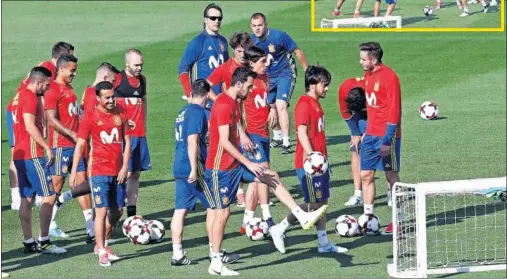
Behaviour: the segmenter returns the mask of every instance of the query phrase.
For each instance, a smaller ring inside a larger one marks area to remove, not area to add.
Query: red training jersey
[[[208,78],[208,81],[212,83],[214,85],[216,85],[222,82],[222,91],[224,92],[231,86],[232,80],[232,76],[235,70],[242,65],[238,63],[235,59],[229,59],[214,70],[213,71]]]
[[[354,78],[349,78],[347,79],[340,85],[338,93],[338,98],[339,108],[342,118],[346,120],[350,119],[352,116],[350,112],[348,111],[347,106],[346,100],[351,89],[358,87],[365,88],[365,81],[364,77],[352,77]]]
[[[51,88],[44,94],[44,110],[56,110],[57,117],[63,126],[77,133],[79,124],[79,118],[80,108],[77,99],[77,97],[73,89],[70,85],[57,84],[59,88]],[[53,126],[50,126],[49,133],[49,145],[53,148],[74,147],[76,143],[70,137],[58,133]]]
[[[225,125],[229,125],[229,141],[239,150],[239,141],[238,126],[240,119],[240,112],[239,103],[224,92],[223,94],[219,94],[211,110],[210,119],[210,124],[209,137],[210,141],[207,159],[206,162],[206,168],[214,170],[230,170],[239,167],[239,162],[235,159],[226,151],[223,148],[220,144],[219,127]]]
[[[255,134],[265,138],[269,138],[268,119],[270,109],[267,98],[269,87],[269,83],[267,75],[260,75],[254,80],[254,84],[251,92],[248,96],[247,99],[242,102],[242,123],[245,130],[248,134]]]
[[[16,139],[13,154],[13,160],[24,160],[44,157],[43,152],[43,148],[38,144],[35,141],[30,135],[26,129],[26,126],[23,115],[27,113],[30,114],[35,115],[36,126],[42,136],[43,130],[43,118],[44,112],[42,104],[38,100],[36,94],[28,89],[25,89],[17,93],[13,103],[14,107],[13,116],[14,135]]]
[[[396,73],[390,68],[382,64],[375,72],[365,72],[365,83],[366,103],[368,119],[368,124],[366,130],[366,134],[381,137],[385,135],[388,123],[397,124],[396,138],[401,136],[401,114],[402,110],[401,105],[401,95],[400,82]]]
[[[129,124],[133,127],[133,129],[130,134],[131,136],[140,137],[146,137],[145,117],[145,113],[143,104],[143,100],[140,98],[126,98],[116,97],[116,105],[123,107],[126,113],[129,120]],[[147,93],[146,88],[146,78],[142,74],[139,79],[138,77],[130,76],[127,75],[128,83],[133,87],[140,87],[140,78],[144,79],[145,93]],[[114,85],[115,89],[121,84],[122,78],[121,73],[118,73]]]
[[[301,96],[296,104],[294,111],[295,117],[295,124],[296,130],[301,125],[305,125],[307,128],[307,133],[314,152],[315,151],[320,152],[326,156],[327,156],[327,147],[325,133],[325,125],[324,112],[318,100],[308,95]],[[295,156],[295,169],[302,169],[304,160],[307,155],[302,146],[298,136],[296,134],[297,142]]]
[[[81,101],[82,110],[85,112],[91,111],[95,109],[96,105],[98,105],[99,101],[98,103],[96,96],[95,88],[91,86],[87,86],[84,91]]]
[[[126,113],[121,107],[115,107],[112,112],[102,112],[97,108],[84,114],[84,116],[80,124],[78,135],[79,138],[87,140],[90,138],[90,152],[88,162],[88,175],[93,176],[117,176],[123,164],[123,152],[122,154],[124,136],[130,134],[130,129],[128,129],[128,121]]]

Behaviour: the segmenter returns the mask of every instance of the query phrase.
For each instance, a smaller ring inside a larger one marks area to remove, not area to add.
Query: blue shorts
[[[204,111],[207,119],[209,121],[210,119],[211,109],[214,103],[214,102],[208,99],[204,107]]]
[[[151,170],[151,162],[150,155],[147,142],[146,137],[131,137],[131,150],[128,168],[128,172],[143,172],[141,171]]]
[[[291,97],[296,85],[297,71],[295,64],[294,67],[288,68],[290,70],[275,77],[269,77],[269,89],[268,100],[269,104],[275,104],[276,100],[280,100],[285,101],[289,106]]]
[[[186,177],[184,178],[176,178],[175,201],[175,209],[182,209],[195,210],[195,206],[198,199],[202,203],[205,208],[211,208],[210,204],[214,205],[214,201],[211,194],[210,190],[207,186],[205,181],[203,177],[198,178],[196,182],[192,184],[188,182]]]
[[[371,170],[390,171],[399,172],[400,168],[401,138],[393,138],[391,145],[391,152],[390,156],[382,157],[380,153],[380,147],[382,144],[382,137],[373,136],[369,135],[365,135],[361,145],[360,156],[360,160],[361,170]]]
[[[6,111],[6,125],[7,129],[9,146],[12,148],[12,146],[13,148],[15,143],[13,125],[13,117],[12,112],[8,111]]]
[[[361,134],[364,134],[366,129],[367,121],[366,119],[360,119],[358,122],[359,132],[360,130]],[[351,146],[353,147],[350,147],[350,151],[355,152],[356,150],[355,146]],[[361,147],[361,144],[362,143],[358,144],[358,148],[360,151]]]
[[[397,2],[397,0],[385,0],[385,3],[390,5],[391,4],[396,4]],[[381,2],[381,0],[377,0],[375,1]]]
[[[120,208],[124,206],[124,201],[126,197],[126,188],[125,184],[117,184],[117,176],[92,176],[90,180],[90,186],[92,190],[93,203],[96,208],[112,207],[116,207]]]
[[[238,188],[240,182],[247,183],[254,182],[256,178],[254,174],[250,172],[247,168],[240,164],[240,167],[227,171],[206,169],[205,178],[206,183],[212,195],[214,204],[210,203],[211,208],[216,209],[214,208],[223,209],[228,208],[232,202],[234,202]]]
[[[330,196],[330,175],[329,170],[324,174],[320,176],[311,176],[307,175],[304,169],[296,169],[296,173],[298,177],[301,187],[304,193],[304,199],[305,203],[318,203],[326,201]]]
[[[255,134],[250,134],[250,139],[255,146],[256,146],[256,150],[254,152],[250,153],[244,151],[240,148],[244,156],[248,158],[248,160],[249,160],[256,163],[265,163],[265,162],[269,163],[270,161],[270,142],[269,138],[265,138]]]
[[[70,172],[72,168],[73,160],[73,155],[76,147],[66,147],[64,148],[53,148],[53,154],[55,157],[55,161],[50,167],[50,174],[53,176],[60,176],[67,177]],[[86,166],[84,158],[82,157],[79,162],[77,168],[77,172],[82,172],[86,171]]]
[[[46,167],[47,162],[46,158],[33,158],[35,159],[19,160],[15,160],[14,162],[18,175],[18,181],[20,194],[22,198],[33,198],[37,195],[43,197],[51,196],[55,194],[50,173],[48,167]]]

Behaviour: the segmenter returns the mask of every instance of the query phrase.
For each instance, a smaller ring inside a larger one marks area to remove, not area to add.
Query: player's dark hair
[[[101,91],[106,90],[113,90],[114,87],[112,83],[107,81],[100,81],[95,87],[95,92],[97,96],[100,96],[101,92]]]
[[[244,57],[245,61],[244,62],[244,66],[248,68],[250,68],[249,62],[254,62],[254,63],[258,61],[263,57],[267,56],[267,55],[264,51],[264,50],[256,46],[252,46],[245,50]]]
[[[247,81],[249,77],[252,77],[254,80],[257,76],[257,73],[256,73],[248,68],[246,67],[238,67],[234,72],[232,76],[231,86],[233,86],[237,84],[239,82],[244,83]]]
[[[47,68],[40,66],[39,66],[32,68],[32,69],[29,75],[29,79],[30,83],[41,80],[42,79],[50,78],[52,74],[51,73]]]
[[[239,46],[246,50],[246,49],[252,45],[253,45],[253,40],[247,31],[241,31],[239,32],[234,32],[229,41],[229,44],[233,50]]]
[[[329,71],[323,67],[321,66],[310,65],[307,69],[305,73],[305,91],[309,91],[311,85],[315,85],[319,83],[322,83],[328,85],[331,81],[331,75]]]
[[[74,51],[74,47],[72,44],[65,42],[58,42],[53,46],[52,51],[52,58],[58,59],[59,56],[63,54],[68,54],[72,51]]]
[[[77,63],[78,62],[78,58],[73,55],[69,54],[63,54],[58,57],[56,65],[58,70],[59,69],[67,66],[69,62]]]
[[[382,60],[383,55],[383,51],[379,43],[377,42],[368,42],[360,44],[360,51],[366,51],[370,57],[376,58],[379,64]]]
[[[221,7],[214,3],[209,3],[204,10],[203,15],[204,18],[207,18],[208,16],[208,11],[211,9],[215,9],[219,11],[220,13],[220,17],[221,15],[223,19],[223,13]],[[203,23],[203,28],[205,28],[205,23]]]
[[[191,93],[192,97],[203,97],[210,92],[211,87],[207,80],[203,79],[198,79],[194,81],[191,86]]]
[[[102,62],[97,68],[97,70],[102,69],[107,69],[107,70],[112,72],[116,74],[120,73],[120,72],[115,66],[108,62]]]
[[[364,111],[366,108],[366,98],[364,89],[360,87],[355,87],[350,90],[347,96],[346,101],[347,105],[347,109],[350,113]]]
[[[262,13],[256,13],[252,14],[252,15],[250,19],[250,21],[254,19],[262,18],[265,24],[267,21],[266,16]]]

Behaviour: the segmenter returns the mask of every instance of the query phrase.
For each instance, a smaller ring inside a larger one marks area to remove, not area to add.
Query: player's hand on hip
[[[358,145],[359,145],[362,139],[362,136],[352,136],[351,139],[351,143],[350,148],[355,147],[355,152],[358,153],[359,153]]]
[[[390,156],[390,151],[391,147],[390,145],[386,145],[382,144],[380,147],[380,152],[381,156],[385,157]]]
[[[71,188],[75,188],[77,186],[76,173],[73,171],[72,171],[69,178],[69,184]]]
[[[197,172],[195,170],[191,170],[191,171],[188,177],[187,182],[192,184],[196,182]]]
[[[52,149],[48,147],[48,148],[45,149],[45,152],[47,157],[47,161],[46,166],[48,166],[52,165],[54,161],[54,157],[52,151]]]
[[[121,169],[117,177],[117,180],[118,184],[121,184],[125,182],[127,177],[128,171],[128,169],[129,168],[125,167]]]
[[[268,121],[270,128],[274,128],[278,123],[278,117],[277,113],[276,108],[272,107],[274,108],[270,108],[270,111],[268,117]]]

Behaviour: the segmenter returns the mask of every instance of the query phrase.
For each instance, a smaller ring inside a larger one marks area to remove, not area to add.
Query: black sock
[[[134,205],[130,205],[128,206],[127,207],[127,217],[135,216],[136,214],[136,206]]]

